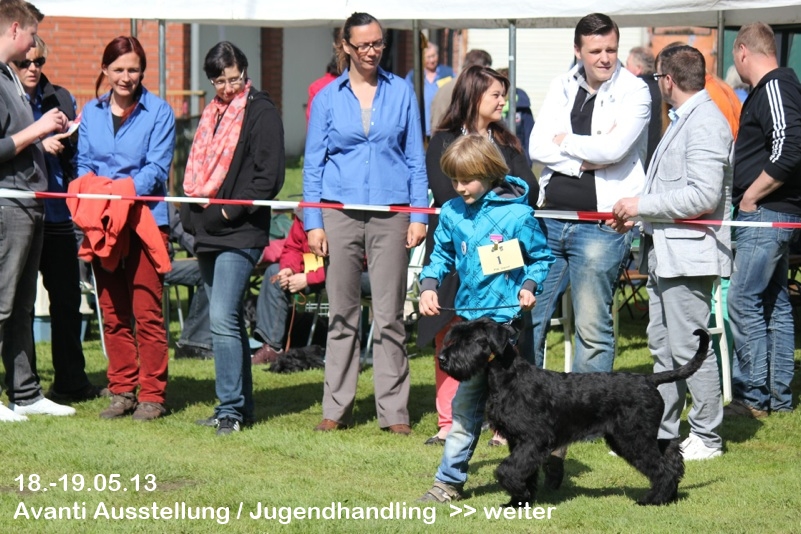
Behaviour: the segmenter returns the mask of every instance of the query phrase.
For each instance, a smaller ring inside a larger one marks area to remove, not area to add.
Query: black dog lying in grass
[[[277,373],[289,373],[313,369],[324,368],[324,349],[316,344],[304,347],[292,348],[288,351],[280,354],[277,360],[270,365],[269,371]]]
[[[699,369],[706,356],[709,342],[709,334],[699,329],[694,332],[700,339],[698,352],[689,363],[675,370],[649,375],[626,373],[561,373],[539,369],[526,362],[509,343],[511,332],[504,326],[486,318],[454,325],[445,340],[439,359],[440,367],[453,378],[463,381],[487,370],[489,393],[487,404],[487,417],[492,427],[508,440],[510,455],[497,468],[495,477],[512,498],[506,506],[524,506],[535,499],[538,471],[553,450],[577,441],[603,436],[611,449],[649,479],[652,487],[637,503],[645,505],[661,505],[677,499],[678,484],[684,473],[684,465],[678,440],[658,440],[657,435],[664,409],[664,403],[657,389],[658,385],[688,378]],[[546,473],[546,485],[558,488],[563,473],[558,473],[549,480]]]

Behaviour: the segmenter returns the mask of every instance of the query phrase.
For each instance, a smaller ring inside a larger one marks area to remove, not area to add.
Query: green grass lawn
[[[297,157],[287,161],[285,179],[284,184],[277,198],[281,200],[290,201],[302,201],[302,162]]]
[[[168,391],[169,417],[145,424],[130,419],[105,421],[97,417],[108,401],[104,399],[78,404],[75,418],[34,417],[27,423],[1,425],[0,446],[0,532],[424,532],[688,532],[801,532],[801,420],[798,413],[772,416],[763,422],[725,420],[722,429],[726,453],[719,459],[688,464],[677,503],[657,508],[642,508],[633,502],[647,490],[647,480],[617,457],[611,457],[601,440],[572,446],[566,465],[566,480],[560,491],[540,493],[537,505],[551,509],[551,519],[527,517],[487,519],[486,514],[508,498],[493,478],[493,471],[507,451],[485,445],[491,436],[484,434],[471,463],[466,504],[478,510],[470,516],[453,515],[447,506],[411,510],[417,498],[430,486],[443,449],[422,445],[436,430],[432,352],[412,349],[410,410],[414,435],[408,438],[381,432],[376,423],[371,368],[361,374],[355,408],[355,429],[325,434],[311,431],[321,417],[322,370],[281,376],[254,369],[257,423],[253,428],[227,437],[217,438],[212,429],[196,426],[193,421],[210,415],[215,404],[213,363],[209,361],[171,360]],[[622,318],[621,351],[616,363],[617,369],[648,372],[651,366],[644,335],[645,321]],[[206,519],[140,519],[142,513],[152,514],[154,503],[157,508],[206,507]],[[94,383],[104,383],[106,362],[96,342],[86,343],[88,368]],[[324,519],[340,505],[354,514],[371,506],[383,516],[401,511],[401,519]],[[53,378],[47,343],[37,346],[42,384],[48,388]],[[562,334],[551,332],[548,368],[559,369],[562,364]],[[93,518],[99,506],[111,516],[122,508],[135,519]],[[49,513],[57,514],[78,513],[79,519],[34,519],[34,512]],[[317,507],[322,518],[301,518],[299,513]],[[261,505],[274,519],[251,519]],[[30,483],[34,474],[40,478],[39,492]],[[288,517],[291,506],[298,516]],[[179,334],[174,324],[172,340]],[[119,481],[119,491],[109,489]]]

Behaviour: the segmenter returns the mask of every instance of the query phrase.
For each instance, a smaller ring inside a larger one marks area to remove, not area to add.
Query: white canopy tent
[[[35,5],[48,16],[123,19],[158,20],[160,24],[159,55],[159,89],[162,96],[166,94],[165,22],[281,27],[338,26],[350,13],[361,11],[371,13],[387,28],[416,30],[426,28],[509,28],[509,48],[510,94],[515,92],[516,28],[572,28],[580,18],[589,13],[600,11],[610,16],[621,26],[635,27],[678,26],[734,27],[758,20],[772,24],[801,24],[801,0],[637,0],[607,0],[602,6],[593,0],[509,0],[496,4],[482,0],[391,0],[383,3],[365,0],[303,0],[292,2],[273,0],[192,0],[105,0],[99,3],[82,0],[36,0]],[[509,118],[513,121],[515,101],[511,98]],[[414,67],[416,72],[423,72],[416,54]],[[420,32],[412,31],[417,46]],[[719,42],[722,46],[723,32],[719,30]]]
[[[519,28],[538,27],[542,28],[573,27],[577,20],[588,13],[600,11],[612,17],[619,25],[632,27],[688,25],[714,27],[720,25],[719,12],[726,26],[738,26],[758,19],[771,24],[801,24],[800,0],[637,0],[608,0],[601,5],[595,0],[544,1],[540,0],[509,0],[499,3],[469,0],[396,0],[383,3],[365,0],[303,0],[295,2],[283,2],[276,0],[141,0],[135,2],[120,0],[105,0],[101,2],[89,2],[85,0],[38,0],[34,4],[48,16],[157,20],[210,24],[262,26],[266,27],[337,26],[352,12],[365,11],[375,16],[388,28],[411,29],[414,21],[419,21],[422,28],[506,28],[512,19]]]

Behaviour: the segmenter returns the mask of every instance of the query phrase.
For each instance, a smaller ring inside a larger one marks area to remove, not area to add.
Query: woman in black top
[[[202,114],[189,156],[184,181],[184,192],[191,197],[246,200],[268,200],[274,198],[283,184],[285,171],[283,129],[280,114],[266,92],[255,90],[247,74],[247,59],[240,49],[229,42],[220,42],[210,50],[205,59],[204,70],[217,94]],[[253,420],[251,360],[242,302],[252,271],[268,242],[271,209],[245,204],[185,204],[180,215],[185,230],[195,236],[195,250],[209,302],[209,315],[215,363],[215,386],[219,403],[212,418],[197,423],[217,427],[217,435],[231,434]]]
[[[439,207],[456,196],[450,178],[443,173],[440,167],[441,156],[452,141],[464,134],[475,133],[488,137],[501,151],[510,169],[510,175],[519,177],[529,185],[529,204],[535,208],[539,192],[539,186],[518,139],[502,122],[502,113],[509,87],[508,79],[489,67],[471,66],[460,74],[455,85],[450,106],[430,142],[426,155],[426,164],[430,189],[433,194],[435,207]],[[437,362],[436,393],[439,432],[427,440],[425,444],[442,444],[451,426],[451,402],[459,383],[441,371]],[[442,310],[439,316],[421,317],[418,332],[418,345],[423,346],[435,339],[436,354],[440,351],[444,337],[456,316],[455,312]],[[454,299],[459,283],[457,274],[453,271],[438,288],[439,303],[444,308],[453,308]],[[433,235],[437,225],[437,216],[430,216],[426,244],[426,264],[433,248]]]

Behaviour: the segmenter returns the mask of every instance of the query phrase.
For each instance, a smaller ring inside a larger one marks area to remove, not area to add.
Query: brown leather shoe
[[[159,418],[166,414],[166,409],[163,404],[150,402],[140,402],[133,413],[132,418],[133,420],[142,421],[147,421]]]
[[[411,427],[407,424],[395,424],[389,426],[383,429],[391,433],[403,435],[411,435]]]
[[[723,411],[723,415],[728,417],[733,416],[740,416],[755,419],[761,419],[768,416],[769,412],[764,410],[758,409],[748,405],[741,401],[737,400],[733,400],[731,403],[724,407]]]
[[[329,432],[335,430],[343,430],[348,427],[344,424],[333,420],[327,419],[323,419],[314,429],[314,431]]]
[[[284,351],[279,349],[277,351],[265,343],[261,348],[260,348],[251,356],[251,365],[261,365],[275,362]]]
[[[137,402],[135,394],[130,392],[119,394],[114,394],[111,399],[110,406],[100,413],[100,418],[107,419],[111,419],[121,417],[129,414],[133,412],[137,406]]]

